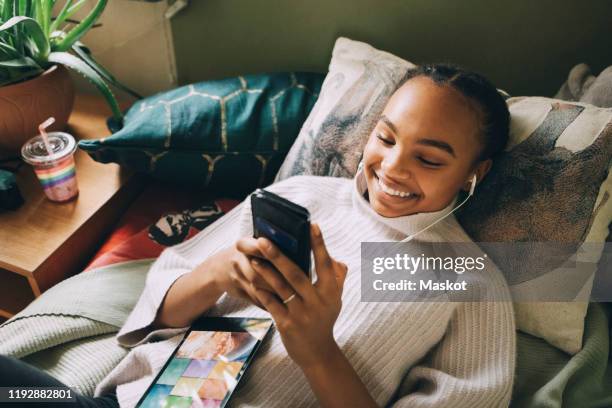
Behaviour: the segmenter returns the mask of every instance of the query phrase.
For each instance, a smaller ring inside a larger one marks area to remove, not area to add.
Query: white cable
[[[477,177],[474,173],[471,183],[470,190],[467,197],[457,206],[452,210],[429,225],[416,233],[412,234],[406,238],[399,242],[408,242],[421,233],[427,230],[451,214],[465,204],[474,193],[477,182]]]

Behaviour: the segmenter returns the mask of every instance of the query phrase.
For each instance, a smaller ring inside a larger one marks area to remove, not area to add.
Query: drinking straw
[[[53,153],[52,149],[49,143],[48,136],[45,130],[47,128],[52,125],[55,121],[55,117],[50,117],[42,123],[40,124],[38,128],[44,144],[46,149],[49,156],[51,156]]]

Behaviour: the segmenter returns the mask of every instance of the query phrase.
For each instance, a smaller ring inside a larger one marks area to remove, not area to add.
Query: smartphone
[[[310,228],[310,215],[307,209],[268,191],[258,188],[251,196],[251,204],[254,238],[265,237],[271,241],[290,259],[303,270],[310,279],[311,255]]]
[[[208,317],[203,317],[195,322],[145,393],[137,405],[138,408],[197,407],[216,408],[224,408],[230,399],[234,390],[255,356],[259,347],[274,324],[270,318]]]

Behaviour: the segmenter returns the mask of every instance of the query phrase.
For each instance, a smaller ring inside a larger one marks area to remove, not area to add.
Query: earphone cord
[[[472,195],[473,194],[468,194],[468,196],[457,206],[452,210],[437,220],[421,230],[416,233],[415,233],[400,241],[401,242],[408,242],[418,235],[427,230],[450,215],[458,209],[467,202]]]

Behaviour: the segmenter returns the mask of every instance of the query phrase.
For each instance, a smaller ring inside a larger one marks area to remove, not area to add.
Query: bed
[[[0,352],[17,356],[40,367],[83,392],[91,394],[97,383],[128,353],[114,342],[114,334],[120,327],[143,286],[148,267],[166,246],[187,239],[236,205],[238,200],[209,197],[184,191],[168,185],[150,182],[143,193],[129,209],[83,273],[62,283],[45,294],[45,302],[31,305],[0,330]],[[519,332],[517,338],[518,360],[511,407],[612,407],[612,357],[610,353],[612,330],[612,303],[591,303],[587,314],[583,349],[572,356],[531,335]],[[101,308],[108,309],[108,302],[104,294],[114,289],[117,306],[113,313],[100,313]],[[88,365],[81,362],[76,367],[71,356],[88,352],[92,357]],[[89,294],[87,299],[75,298],[75,291]],[[62,325],[63,330],[59,331],[49,320]],[[68,304],[63,300],[69,295],[73,300]],[[117,294],[117,287],[125,288]]]
[[[595,2],[588,7],[577,4],[561,6],[558,13],[547,13],[551,8],[558,9],[558,3],[550,1],[535,4],[518,0],[503,11],[483,1],[472,1],[469,5],[480,8],[479,20],[487,23],[478,29],[473,12],[468,9],[444,8],[437,2],[412,5],[390,1],[361,1],[347,10],[322,1],[307,6],[275,2],[264,7],[220,1],[192,2],[192,9],[171,22],[176,43],[179,80],[183,83],[250,72],[298,69],[321,70],[326,66],[330,48],[338,32],[358,33],[357,38],[369,38],[378,45],[408,57],[429,60],[441,55],[491,74],[492,78],[511,93],[535,93],[553,95],[573,63],[582,58],[590,59],[598,70],[610,63],[608,49],[603,39],[612,34],[604,11],[605,1]],[[142,288],[148,267],[165,247],[187,239],[237,204],[237,200],[184,191],[171,185],[150,182],[144,192],[129,209],[83,273],[46,292],[43,302],[36,302],[0,328],[0,352],[23,358],[85,393],[91,394],[96,385],[128,352],[114,343],[114,337]],[[591,303],[588,309],[582,350],[573,356],[563,352],[541,339],[519,332],[517,368],[511,407],[612,407],[612,303]],[[572,44],[552,42],[564,21],[576,22],[575,15],[591,21],[586,34],[577,26],[563,27],[575,34]],[[110,311],[104,310],[104,291],[118,288],[116,304]],[[72,366],[71,354],[90,353],[89,365]],[[202,53],[192,53],[187,40],[196,36],[202,36]],[[311,34],[312,21],[321,21],[325,28],[319,37]],[[534,77],[527,78],[515,66],[530,66]],[[492,49],[491,58],[482,58],[482,47]],[[61,301],[69,294],[77,299],[69,305]],[[527,43],[535,39],[529,52],[517,45]],[[75,292],[99,294],[85,299]],[[494,34],[486,39],[479,30],[488,30]],[[423,42],[424,33],[430,35],[430,43]],[[243,12],[237,15],[232,12],[244,6]],[[436,22],[447,25],[443,31]],[[525,30],[515,30],[518,23]],[[451,35],[458,45],[447,39]],[[368,13],[359,12],[367,7]],[[541,27],[555,28],[547,31]]]

